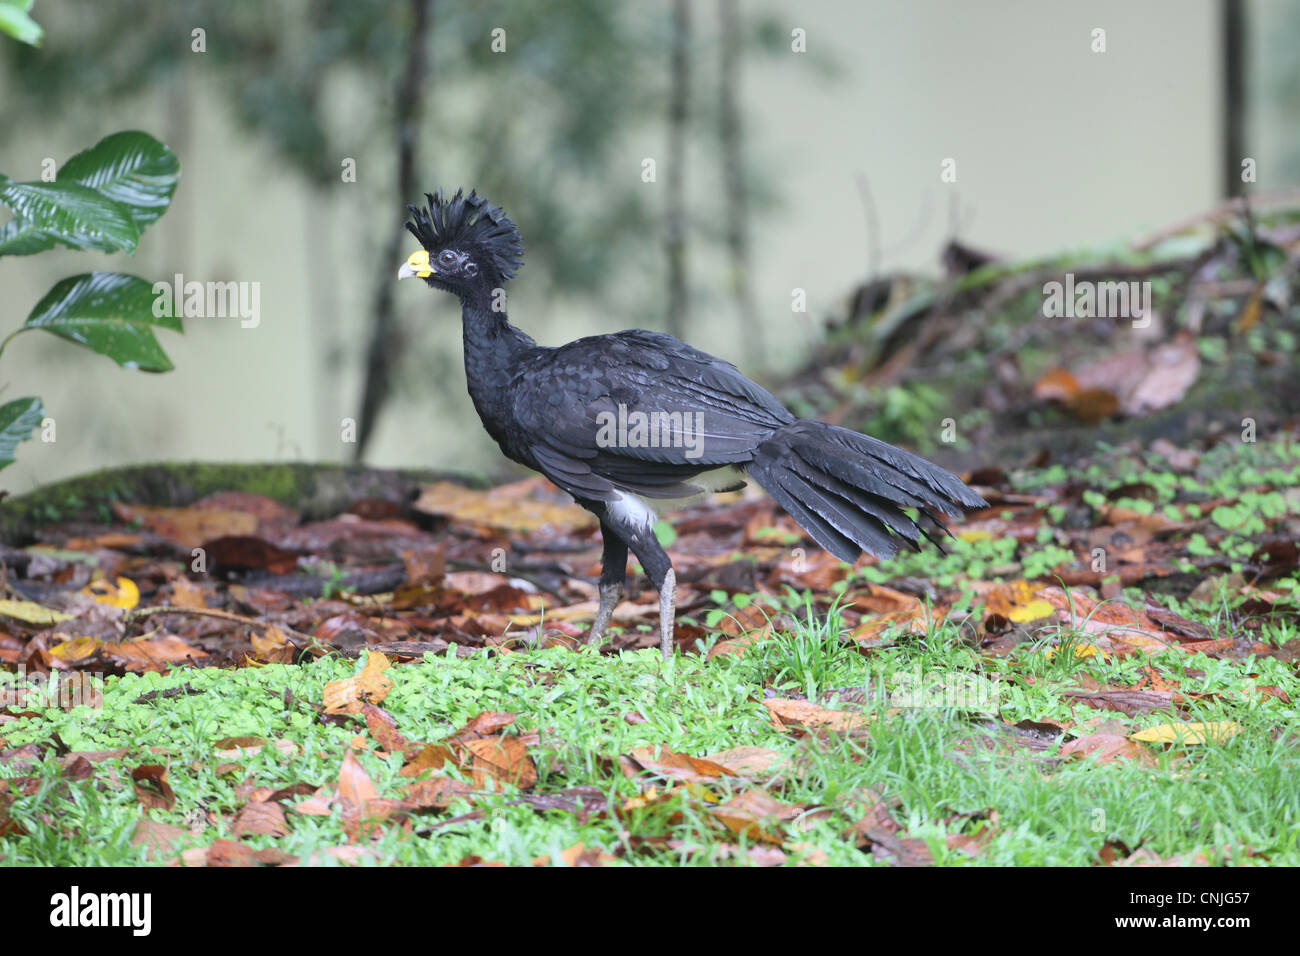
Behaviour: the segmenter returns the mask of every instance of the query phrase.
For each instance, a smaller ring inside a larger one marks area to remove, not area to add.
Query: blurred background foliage
[[[984,18],[978,34],[953,2],[920,2],[907,10],[707,0],[620,4],[591,0],[449,2],[445,0],[136,0],[61,5],[38,1],[31,13],[47,32],[40,49],[7,43],[0,55],[0,155],[32,162],[30,131],[57,123],[88,142],[112,128],[145,128],[166,139],[193,177],[202,173],[185,155],[202,140],[214,102],[246,138],[227,145],[231,158],[256,150],[312,192],[301,213],[310,270],[300,294],[311,317],[298,354],[274,360],[308,366],[311,428],[292,418],[248,425],[261,442],[216,441],[217,457],[265,457],[266,428],[276,434],[276,456],[343,458],[366,451],[337,442],[340,417],[358,416],[366,438],[389,408],[383,463],[427,462],[429,419],[465,413],[457,328],[416,321],[436,308],[426,300],[394,303],[394,250],[404,250],[403,207],[427,189],[472,185],[506,208],[524,232],[528,264],[512,291],[533,306],[515,318],[546,343],[565,338],[544,326],[559,313],[584,315],[582,332],[642,326],[673,330],[757,373],[791,368],[818,345],[822,319],[844,320],[843,298],[901,263],[935,262],[944,240],[985,231],[1003,251],[1020,238],[1035,251],[1097,240],[1058,212],[1074,193],[1114,196],[1107,236],[1116,240],[1168,221],[1171,203],[1140,205],[1175,176],[1157,157],[1178,156],[1211,185],[1194,191],[1179,177],[1178,215],[1192,215],[1213,200],[1222,180],[1214,131],[1236,110],[1271,189],[1300,182],[1300,60],[1300,4],[1239,0],[1154,4],[1139,13],[1112,2],[1075,13],[1015,4]],[[1216,101],[1223,17],[1233,9],[1245,19],[1243,102]],[[945,400],[929,392],[883,399],[880,414],[899,425],[899,438],[928,431]],[[931,166],[951,148],[986,189],[978,217],[966,199],[982,187],[942,188]],[[1087,35],[1098,22],[1112,30],[1106,68],[1067,90],[1056,73],[1090,68]],[[781,96],[791,59],[791,27],[814,23],[788,99]],[[990,80],[1005,98],[970,103],[965,95],[1003,67],[1016,70],[1021,86]],[[200,220],[186,227],[211,249],[252,243]],[[164,268],[198,272],[184,233],[168,249]],[[658,156],[660,188],[646,190],[628,156]],[[157,423],[148,453],[173,457],[167,436],[176,421]],[[791,287],[809,290],[811,318],[790,312]],[[140,448],[110,437],[98,449],[138,460]],[[341,195],[340,163],[356,159],[362,171]],[[475,439],[448,438],[434,445],[453,457]],[[493,51],[493,30],[505,27],[506,56]],[[825,179],[826,155],[850,172]],[[366,287],[360,304],[343,287],[359,280]],[[1179,78],[1185,69],[1205,78],[1195,90]],[[1073,151],[1082,166],[1051,169]],[[203,59],[195,58],[194,30],[203,30]],[[1176,49],[1154,50],[1152,37],[1168,37]],[[188,221],[184,182],[176,219]],[[246,210],[247,231],[264,229]],[[1057,95],[1049,111],[1034,97]],[[1174,116],[1190,100],[1200,112]],[[917,195],[910,172],[931,192]]]
[[[371,175],[357,178],[377,215],[399,216],[426,189],[458,185],[428,177],[454,156],[476,171],[472,184],[524,226],[529,272],[556,292],[593,296],[601,308],[628,314],[629,303],[607,297],[644,253],[642,238],[655,230],[659,213],[638,180],[629,176],[593,191],[591,181],[630,131],[666,116],[672,80],[666,55],[675,26],[657,7],[581,0],[521,4],[508,2],[442,3],[431,0],[208,0],[116,0],[110,3],[38,10],[43,24],[65,41],[55,48],[11,51],[4,63],[10,90],[0,144],[27,119],[76,111],[91,116],[108,105],[153,90],[167,90],[173,115],[192,109],[185,75],[197,51],[208,56],[228,106],[243,128],[264,141],[306,181],[324,192],[340,182],[340,157],[352,156],[359,141],[391,141],[396,165],[403,145],[411,150],[410,165],[392,181]],[[362,453],[409,341],[393,320],[389,276],[397,245],[386,243],[383,260],[377,263],[370,359],[361,414]],[[699,243],[726,243],[721,205],[728,198],[747,206],[770,204],[774,191],[743,148],[736,193],[719,193],[713,208],[692,205],[690,228]],[[771,16],[732,16],[733,42],[746,57],[787,50],[787,31]],[[686,137],[711,141],[719,124],[719,98],[698,90],[683,122]],[[321,359],[335,372],[348,355],[343,341],[325,342]],[[487,38],[506,23],[504,58],[486,42],[464,43],[463,37]],[[649,289],[643,289],[642,324],[662,324]],[[443,353],[424,356],[419,366],[452,372]],[[817,58],[830,74],[832,59]]]

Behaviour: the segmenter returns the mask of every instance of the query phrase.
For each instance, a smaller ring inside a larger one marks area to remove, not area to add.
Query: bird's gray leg
[[[620,585],[625,572],[626,552],[629,548],[635,554],[660,597],[660,652],[665,659],[671,657],[675,630],[675,574],[668,556],[659,543],[651,526],[637,525],[606,510],[602,526],[606,548],[602,586],[608,581],[614,581],[610,559],[615,553],[611,538],[623,542],[623,550],[618,552],[620,575],[617,579]]]
[[[660,647],[662,658],[667,659],[671,658],[675,629],[675,573],[670,565],[659,591],[660,599],[660,626],[661,630]]]
[[[622,583],[607,584],[602,582],[599,587],[599,607],[594,621],[587,638],[587,644],[597,646],[603,643],[605,630],[610,622],[614,608],[622,599],[624,588]]]
[[[610,622],[614,608],[622,598],[625,583],[628,546],[609,526],[602,522],[601,527],[603,544],[602,571],[599,586],[599,605],[596,617],[587,638],[587,644],[597,646],[603,643],[605,630]]]
[[[668,556],[660,545],[651,528],[638,529],[629,537],[628,544],[638,559],[660,596],[660,654],[666,659],[671,658],[675,631],[675,573]]]

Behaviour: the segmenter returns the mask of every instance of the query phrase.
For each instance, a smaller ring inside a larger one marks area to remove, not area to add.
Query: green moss
[[[482,476],[420,470],[384,470],[325,463],[163,463],[103,470],[57,482],[0,503],[0,540],[16,544],[30,537],[39,525],[68,520],[111,521],[111,505],[122,500],[158,506],[182,506],[219,491],[242,491],[263,495],[316,517],[336,513],[358,498],[370,496],[403,501],[419,483],[443,479],[478,487],[487,484]]]

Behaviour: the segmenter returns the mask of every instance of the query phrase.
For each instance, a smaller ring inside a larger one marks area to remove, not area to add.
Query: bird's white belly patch
[[[657,522],[659,511],[674,509],[697,502],[715,491],[737,489],[747,482],[743,473],[735,467],[728,466],[701,473],[688,482],[699,488],[699,493],[686,497],[674,499],[650,499],[627,492],[618,491],[618,497],[607,505],[615,520],[633,524],[637,527],[650,528]]]
[[[619,524],[630,524],[638,528],[651,528],[657,521],[657,515],[644,498],[625,492],[618,492],[618,498],[608,503],[607,507],[613,518]]]

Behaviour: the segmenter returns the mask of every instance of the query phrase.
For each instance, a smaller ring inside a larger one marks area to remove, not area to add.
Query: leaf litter
[[[796,742],[794,751],[762,746],[742,735],[715,752],[681,753],[663,741],[590,756],[615,775],[608,786],[566,785],[547,730],[520,731],[515,713],[482,710],[452,733],[429,739],[382,707],[410,664],[443,656],[513,656],[551,648],[577,653],[594,612],[601,545],[587,514],[538,477],[483,492],[444,483],[427,487],[414,506],[379,519],[350,514],[311,523],[273,500],[245,493],[214,496],[183,509],[121,503],[105,526],[48,527],[7,578],[11,595],[0,603],[0,662],[26,679],[0,686],[0,745],[17,723],[43,720],[25,699],[63,688],[65,710],[94,701],[106,677],[211,668],[242,669],[357,659],[352,674],[325,683],[318,699],[303,702],[319,721],[355,728],[351,747],[324,756],[334,775],[322,783],[244,780],[240,805],[197,813],[191,828],[157,819],[177,810],[171,758],[126,767],[141,816],[134,833],[149,860],[190,865],[265,865],[360,860],[390,831],[418,839],[468,825],[505,806],[608,822],[620,836],[604,849],[578,842],[532,858],[534,865],[606,865],[651,857],[758,865],[827,863],[826,852],[801,837],[847,812],[785,795],[828,747],[872,747],[875,733],[932,702],[998,726],[996,752],[1085,767],[1127,762],[1151,770],[1259,729],[1197,717],[1201,705],[1224,696],[1186,686],[1192,666],[1168,667],[1169,653],[1193,661],[1279,660],[1295,675],[1295,642],[1269,641],[1268,627],[1296,614],[1299,457],[1290,438],[1232,488],[1216,480],[1210,452],[1123,450],[1086,480],[1042,470],[1018,485],[1004,472],[975,475],[992,507],[957,524],[949,558],[843,565],[801,540],[798,529],[765,498],[737,493],[683,513],[670,548],[680,577],[678,649],[713,662],[761,661],[813,619],[833,622],[827,639],[870,662],[943,633],[993,686],[1052,687],[1061,715],[1022,731],[1013,719],[953,697],[953,680],[887,693],[779,682],[780,672],[752,687],[752,701],[772,731]],[[894,799],[872,791],[835,838],[887,865],[927,865],[955,854],[978,859],[1005,830],[996,808],[955,810],[935,822],[946,835],[909,834]],[[301,747],[268,733],[212,741],[211,770],[225,777],[301,759]],[[655,645],[656,595],[631,578],[606,655]],[[31,828],[10,815],[15,795],[30,791],[47,751],[31,745],[0,749],[9,794],[0,793],[0,836],[20,840]],[[339,819],[346,843],[297,855],[275,850],[308,817]],[[85,754],[61,770],[64,788],[82,780],[105,786],[132,748]],[[1202,477],[1201,483],[1145,480],[1158,456]],[[1156,402],[1157,388],[1183,387],[1147,373],[1120,402]],[[1295,683],[1244,688],[1241,698],[1289,705]],[[634,831],[646,819],[693,828],[693,839]],[[1108,842],[1099,859],[1138,864],[1143,850]],[[1211,623],[1187,610],[1211,594],[1228,609]],[[215,556],[214,568],[196,572],[186,562],[195,547]],[[958,762],[989,746],[981,737],[952,751]],[[622,715],[629,730],[649,725],[633,708]],[[361,756],[370,755],[392,770],[378,779]],[[471,853],[459,865],[489,865],[494,861]],[[1106,480],[1127,470],[1141,481]]]

